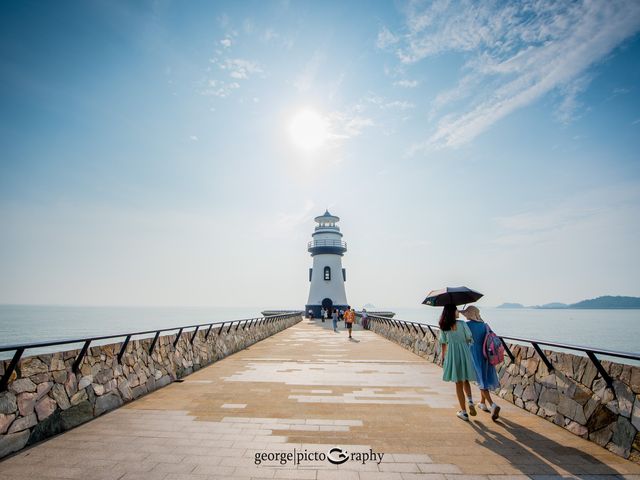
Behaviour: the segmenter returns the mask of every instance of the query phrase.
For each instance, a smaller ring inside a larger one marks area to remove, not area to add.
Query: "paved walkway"
[[[215,364],[113,412],[23,452],[0,463],[0,479],[106,479],[199,480],[223,478],[255,478],[435,480],[558,478],[588,478],[592,475],[640,479],[640,467],[510,404],[501,401],[503,419],[495,424],[483,411],[468,424],[456,418],[454,387],[440,381],[441,369],[372,332],[356,331],[351,342],[344,331],[335,334],[326,324],[305,321]],[[336,446],[343,450],[329,454],[334,461],[348,460],[338,465],[320,457]],[[307,455],[297,465],[286,457],[295,455]],[[256,454],[265,455],[265,461],[256,466]],[[285,465],[273,459],[277,454],[284,457]],[[376,461],[367,461],[364,455],[375,456]]]

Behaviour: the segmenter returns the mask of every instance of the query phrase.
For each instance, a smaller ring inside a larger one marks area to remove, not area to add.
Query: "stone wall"
[[[506,400],[568,430],[577,435],[590,440],[623,457],[640,463],[640,367],[605,361],[600,362],[613,380],[613,388],[608,388],[591,361],[586,357],[566,353],[544,350],[545,354],[554,366],[554,370],[550,372],[532,347],[509,345],[516,361],[512,362],[505,354],[505,362],[497,369],[501,386],[495,393]],[[380,321],[372,321],[370,329],[414,353],[441,365],[438,345],[434,336],[424,325],[425,334],[416,326],[407,325],[403,327]],[[439,332],[433,328],[435,336]]]
[[[25,357],[19,362],[6,391],[0,393],[0,458],[50,436],[72,428],[141,396],[162,387],[199,369],[274,334],[299,322],[301,316],[291,316],[281,319],[270,319],[243,329],[235,324],[213,329],[205,341],[206,331],[199,330],[191,343],[192,332],[184,332],[174,348],[175,334],[160,336],[151,355],[148,354],[153,338],[130,341],[120,363],[116,359],[123,343],[91,347],[87,352],[77,372],[73,372],[73,364],[79,350]],[[0,378],[4,373],[10,361],[0,361]]]

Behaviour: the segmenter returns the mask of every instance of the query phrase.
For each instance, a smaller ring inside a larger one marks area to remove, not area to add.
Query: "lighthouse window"
[[[326,266],[328,267],[324,267],[324,280],[326,281],[330,281],[331,279],[331,271],[330,267]]]

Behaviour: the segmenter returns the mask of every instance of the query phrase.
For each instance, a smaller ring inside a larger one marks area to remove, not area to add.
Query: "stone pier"
[[[454,480],[546,479],[561,478],[640,479],[640,466],[498,397],[502,417],[495,423],[482,411],[467,423],[456,418],[457,403],[452,384],[442,382],[440,367],[371,331],[354,330],[354,340],[349,340],[343,328],[335,334],[328,323],[304,320],[274,335],[78,427],[37,444],[0,461],[0,479],[185,480],[271,478],[327,479]]]

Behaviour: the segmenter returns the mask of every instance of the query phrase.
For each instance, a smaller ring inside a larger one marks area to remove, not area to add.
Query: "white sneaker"
[[[498,405],[494,404],[491,409],[491,413],[492,413],[491,417],[493,421],[497,420],[499,416],[500,408]]]
[[[487,404],[482,403],[478,403],[477,406],[477,408],[485,412],[490,412],[490,409],[485,405]]]
[[[473,401],[469,401],[468,403],[468,407],[469,413],[471,416],[476,416],[477,412],[474,404]]]
[[[463,420],[468,422],[469,421],[469,417],[466,411],[461,410],[457,412],[457,417]]]

